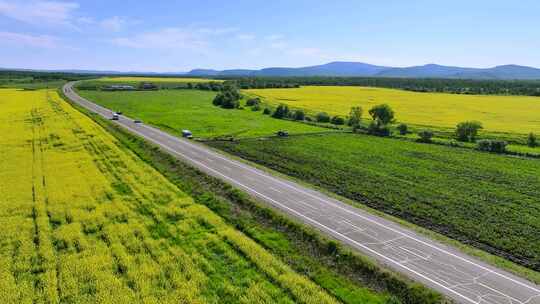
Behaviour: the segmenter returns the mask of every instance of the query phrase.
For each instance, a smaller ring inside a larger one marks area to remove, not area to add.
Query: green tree
[[[377,105],[373,107],[369,110],[369,113],[372,117],[376,124],[381,125],[386,125],[394,121],[394,112],[389,105],[385,104],[380,104],[382,105]]]
[[[251,98],[246,101],[246,106],[253,106],[257,104],[260,104],[260,99],[258,98]]]
[[[303,110],[296,110],[294,113],[293,118],[294,120],[303,121],[305,118],[305,114]]]
[[[216,95],[216,96],[213,101],[213,104],[220,107],[228,109],[238,108],[240,104],[239,105],[239,101],[242,97],[241,95],[235,87],[231,86],[224,86],[223,91]]]
[[[287,117],[289,113],[289,110],[288,106],[284,104],[280,104],[276,109],[272,115],[272,117],[280,119],[285,118]]]
[[[321,112],[316,115],[316,120],[317,122],[326,123],[330,122],[330,117],[327,113],[323,112]]]
[[[387,136],[391,135],[391,131],[388,124],[394,121],[394,112],[389,105],[385,104],[381,104],[373,107],[368,111],[373,120],[370,124],[368,128],[368,132],[373,135],[383,136]]]
[[[361,107],[359,106],[355,107],[351,107],[349,115],[348,123],[348,127],[349,126],[353,127],[353,129],[357,129],[360,125],[361,123],[361,119],[363,111]]]
[[[424,131],[420,131],[418,134],[420,138],[417,140],[420,142],[426,143],[430,143],[432,142],[433,132],[428,130],[422,130]]]
[[[334,116],[333,118],[332,116],[331,122],[332,124],[337,125],[344,125],[345,123],[345,119],[343,117],[339,116]]]
[[[537,146],[538,146],[537,139],[536,135],[535,134],[531,132],[528,136],[527,139],[527,144],[528,146],[533,148]]]
[[[497,140],[485,139],[483,140],[479,140],[477,144],[477,148],[482,151],[498,153],[502,153],[506,152],[507,141]]]
[[[481,123],[476,121],[467,121],[459,123],[456,127],[456,129],[455,134],[457,139],[461,141],[468,142],[466,141],[474,142],[478,133],[479,130],[483,128]]]

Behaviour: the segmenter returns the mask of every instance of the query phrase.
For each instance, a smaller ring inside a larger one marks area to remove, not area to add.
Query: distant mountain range
[[[513,80],[540,80],[540,69],[525,66],[513,65],[503,65],[490,68],[474,68],[447,66],[432,64],[408,67],[396,67],[380,66],[357,62],[332,62],[327,64],[297,68],[277,67],[265,68],[260,70],[238,69],[223,70],[201,69],[195,69],[188,72],[155,73],[149,72],[128,72],[108,71],[86,70],[46,70],[46,72],[56,72],[90,74],[113,75],[149,75],[156,76],[160,75],[173,76],[214,76],[212,77],[237,76],[279,77],[308,76],[360,77],[386,77],[409,78],[444,78],[467,79],[479,79],[492,80],[496,79]],[[4,69],[0,68],[0,70],[39,71],[41,70],[19,69]]]
[[[294,68],[266,68],[258,70],[235,69],[222,71],[207,69],[196,69],[189,72],[185,75],[196,76],[257,76],[261,77],[282,76],[315,76],[356,77],[387,77],[410,78],[447,78],[470,79],[512,79],[527,80],[540,79],[540,69],[525,66],[511,65],[504,65],[491,68],[472,68],[445,66],[435,64],[398,68],[394,67],[380,66],[357,62],[333,62],[326,64],[306,67]]]

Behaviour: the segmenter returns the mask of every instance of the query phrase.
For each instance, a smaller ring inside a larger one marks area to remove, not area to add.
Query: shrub
[[[381,124],[374,121],[372,122],[371,122],[368,128],[368,133],[372,135],[383,136],[389,136],[391,135],[391,131],[389,127],[386,125]]]
[[[294,112],[293,119],[296,120],[303,121],[305,118],[305,114],[303,110],[297,110]]]
[[[426,143],[430,143],[432,142],[433,132],[428,130],[423,130],[418,133],[418,136],[421,137],[417,140],[420,142]]]
[[[328,254],[332,255],[336,255],[336,253],[340,250],[339,245],[336,241],[328,241],[327,244],[327,250],[326,250]]]
[[[213,101],[214,106],[219,106],[227,109],[238,108],[240,105],[239,101],[242,97],[236,88],[230,86],[226,86],[221,93],[217,94]]]
[[[246,101],[246,106],[252,106],[259,105],[260,103],[260,99],[258,98],[251,98]]]
[[[358,106],[359,107],[352,107],[349,114],[348,123],[347,121],[348,126],[350,126],[354,128],[352,129],[357,129],[360,125],[361,124],[362,108]]]
[[[389,105],[385,104],[381,104],[373,107],[369,110],[369,113],[372,117],[374,121],[381,125],[385,125],[392,122],[394,119],[394,112]]]
[[[531,132],[532,133],[529,133],[527,140],[527,144],[528,146],[533,148],[537,146],[538,146],[536,135]]]
[[[334,116],[333,118],[332,116],[331,122],[332,124],[337,125],[344,125],[345,123],[345,119],[342,117],[338,116]]]
[[[397,126],[397,128],[398,130],[401,135],[406,135],[408,132],[408,126],[405,124],[402,123]]]
[[[467,142],[468,141],[472,142],[475,141],[477,135],[479,130],[482,129],[482,125],[480,122],[474,121],[467,121],[459,123],[456,127],[456,137],[458,140]]]
[[[289,110],[288,106],[284,104],[280,104],[276,109],[272,115],[272,117],[280,119],[285,118],[287,117],[289,113]]]
[[[266,115],[270,115],[271,113],[271,109],[267,107],[263,110],[263,114]]]
[[[330,122],[330,117],[327,113],[323,112],[321,112],[316,115],[316,120],[317,122],[326,123]]]
[[[314,120],[309,116],[305,116],[305,121],[311,122]]]
[[[486,139],[478,141],[478,150],[483,151],[498,153],[502,153],[506,152],[507,141]]]
[[[251,107],[252,111],[260,111],[261,109],[261,108],[260,104],[255,104]]]

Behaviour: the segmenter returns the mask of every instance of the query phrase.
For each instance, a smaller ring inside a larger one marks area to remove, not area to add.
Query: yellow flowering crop
[[[196,203],[95,123],[60,99],[56,92],[51,90],[25,91],[2,88],[0,96],[0,297],[3,303],[57,303],[61,302],[84,303],[223,303],[232,301],[246,303],[334,303],[334,299],[312,281],[295,272],[256,243],[230,226],[206,207]]]
[[[288,89],[263,89],[243,90],[247,93],[259,96],[273,104],[285,103],[295,108],[301,108],[316,112],[323,111],[333,115],[347,116],[352,106],[361,106],[364,111],[364,118],[369,118],[368,111],[374,105],[385,103],[390,105],[395,110],[397,121],[414,124],[441,127],[455,127],[457,123],[468,120],[476,120],[482,122],[486,131],[522,133],[526,134],[530,132],[540,133],[540,97],[449,94],[435,93],[424,93],[382,88],[347,86],[305,86],[300,88]]]

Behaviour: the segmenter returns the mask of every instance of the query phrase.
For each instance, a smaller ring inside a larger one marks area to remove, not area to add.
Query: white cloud
[[[52,36],[44,35],[33,35],[25,34],[10,32],[0,32],[0,40],[7,44],[11,44],[17,46],[21,46],[41,48],[51,49],[52,48],[57,48],[58,44],[58,38]]]
[[[142,49],[186,50],[189,50],[204,53],[208,53],[210,44],[219,36],[224,36],[238,30],[235,28],[187,28],[172,27],[146,32],[133,36],[116,38],[112,40],[113,43],[120,46]]]
[[[0,0],[0,14],[19,21],[35,25],[68,25],[72,26],[71,21],[73,17],[73,11],[79,8],[79,4],[74,2],[41,1],[31,1],[27,2],[7,1]]]
[[[108,31],[118,32],[124,29],[125,27],[128,23],[127,19],[117,16],[113,16],[113,17],[105,19],[100,22],[100,26],[104,29]]]
[[[180,28],[166,28],[156,31],[143,33],[130,37],[122,37],[111,40],[113,43],[120,46],[144,49],[179,49],[202,50],[206,48],[207,43],[200,35],[195,32]]]

